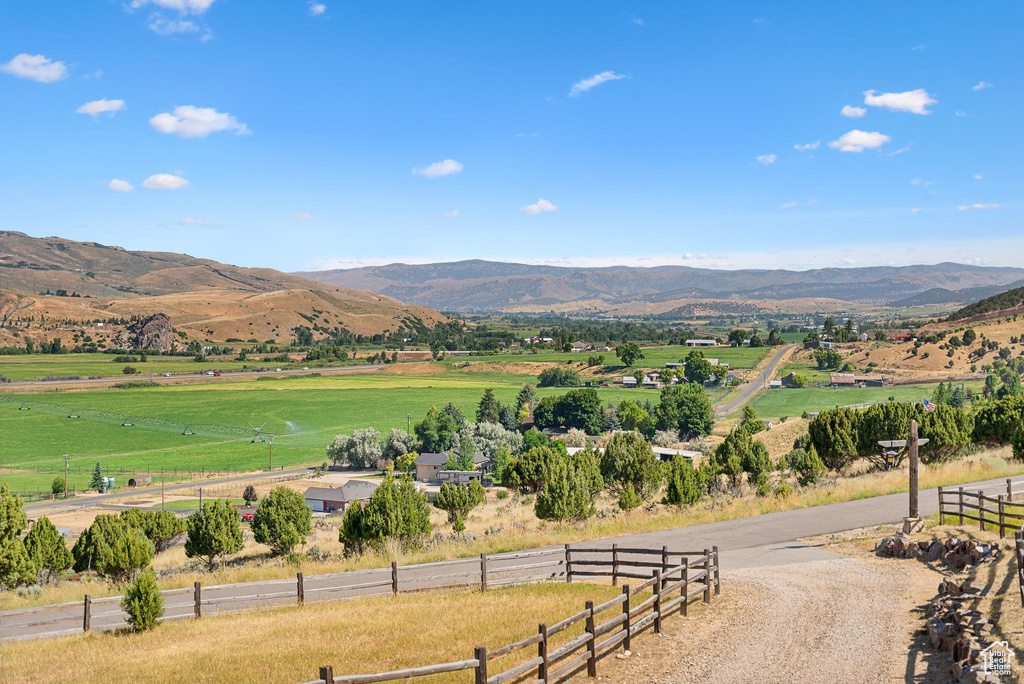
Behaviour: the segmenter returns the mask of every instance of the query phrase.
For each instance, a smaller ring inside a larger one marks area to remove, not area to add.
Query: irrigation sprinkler
[[[184,435],[196,435],[195,431],[191,429],[191,424],[187,424],[184,430],[181,434]]]
[[[263,443],[266,441],[261,433],[261,431],[266,424],[265,421],[260,427],[256,427],[249,423],[250,428],[255,432],[252,438],[250,443]]]
[[[77,411],[76,409],[72,408],[72,409],[68,416],[66,416],[70,419],[76,419],[80,418],[80,416]]]
[[[18,408],[19,411],[24,410],[31,410],[31,407],[27,406],[27,402],[22,402],[22,405]]]
[[[135,425],[131,422],[131,418],[130,416],[126,416],[121,426],[124,427],[132,427]]]

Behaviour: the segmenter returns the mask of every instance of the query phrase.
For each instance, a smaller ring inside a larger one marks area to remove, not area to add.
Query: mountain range
[[[785,302],[795,300],[829,300],[838,306],[844,304],[872,305],[889,304],[927,293],[928,303],[960,304],[972,300],[971,289],[987,288],[980,297],[1024,279],[1024,269],[944,263],[928,265],[826,268],[802,271],[749,269],[722,270],[681,266],[633,267],[567,267],[475,260],[453,262],[424,264],[393,264],[346,269],[305,272],[296,275],[337,286],[373,290],[402,301],[454,312],[495,311],[567,311],[664,313],[699,301]]]

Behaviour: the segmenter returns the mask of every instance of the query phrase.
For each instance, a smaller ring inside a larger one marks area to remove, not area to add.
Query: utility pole
[[[909,478],[909,517],[915,520],[919,518],[918,495],[918,446],[919,442],[918,437],[918,424],[916,420],[911,420],[908,446],[909,448],[910,469]]]
[[[66,500],[68,497],[68,481],[69,459],[68,454],[64,454],[65,466],[64,489],[64,499]]]
[[[411,413],[407,413],[407,433],[411,434]]]
[[[163,510],[165,509],[164,490],[164,477],[165,476],[161,475],[161,509]]]
[[[268,470],[272,473],[272,453],[273,435],[271,435],[268,440],[269,448],[269,465]]]

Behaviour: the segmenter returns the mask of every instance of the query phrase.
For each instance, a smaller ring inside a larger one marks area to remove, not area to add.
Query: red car
[[[220,377],[221,375],[221,373],[219,372],[215,372],[214,375],[214,377]]]
[[[254,514],[251,512],[248,512],[244,513],[241,519],[246,522],[252,522],[254,519]]]

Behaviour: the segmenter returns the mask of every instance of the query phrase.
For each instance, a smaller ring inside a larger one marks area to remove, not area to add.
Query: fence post
[[[83,604],[84,604],[83,625],[83,631],[88,632],[91,628],[91,598],[89,594],[85,594]]]
[[[689,560],[687,556],[683,556],[683,580],[682,593],[683,599],[681,603],[681,615],[685,618],[688,614],[688,593],[689,595],[688,586],[689,580],[688,576]]]
[[[572,580],[571,550],[569,543],[564,545],[565,550],[566,574],[566,582],[571,584]]]
[[[194,614],[196,618],[201,618],[201,582],[197,581],[194,584]]]
[[[617,586],[618,578],[618,551],[617,544],[613,543],[612,546],[612,580],[613,586]]]
[[[939,486],[938,489],[939,517],[939,521],[940,525],[944,525],[943,498],[944,492],[943,487]]]
[[[661,632],[661,614],[663,577],[661,569],[654,569],[654,574],[656,581],[653,588],[654,592],[654,632],[660,634]]]
[[[630,622],[630,588],[628,584],[623,586],[624,601],[623,602],[623,613],[625,617],[623,628],[625,635],[623,642],[625,651],[631,651]]]
[[[985,500],[985,495],[979,491],[978,496],[977,494],[978,513],[980,528],[981,531],[985,531],[985,512],[984,508]]]
[[[488,675],[487,672],[487,662],[488,656],[486,647],[482,646],[477,646],[475,649],[475,657],[478,662],[475,672],[475,684],[487,684]]]
[[[1004,495],[1000,494],[998,497],[998,514],[999,534],[1000,538],[1004,538]]]
[[[544,682],[548,682],[548,633],[546,624],[541,623],[538,628],[541,639],[538,643],[538,655],[542,661],[538,667],[538,680]]]
[[[706,604],[710,603],[711,599],[710,563],[710,553],[709,549],[704,549],[704,569],[705,573],[704,580],[705,585],[703,602]]]
[[[588,600],[585,605],[588,614],[586,621],[585,631],[590,635],[588,646],[587,673],[589,677],[596,677],[596,641],[594,611],[594,601]]]
[[[1012,501],[1012,485],[1011,478],[1007,478],[1006,480],[1007,490],[1007,499]]]
[[[487,558],[486,553],[480,553],[480,562],[481,580],[480,584],[482,592],[486,592],[487,588]]]
[[[393,561],[391,564],[391,569],[392,589],[393,595],[397,595],[399,591],[398,575],[397,566],[397,562]]]
[[[323,666],[319,668],[319,679],[324,681],[327,684],[334,684],[333,670],[332,666],[328,665],[329,666]]]
[[[720,558],[717,545],[712,547],[714,556],[715,582],[714,592],[717,597],[721,593],[720,586]]]
[[[298,605],[301,606],[304,604],[304,581],[302,572],[297,572],[297,597]]]
[[[964,524],[964,519],[963,515],[964,507],[964,491],[961,485],[958,490],[958,504],[959,524],[962,525]]]
[[[662,566],[661,571],[663,576],[667,573],[669,568],[668,561],[668,547],[663,545],[662,550],[661,558]],[[664,584],[668,582],[667,576],[664,580]]]

